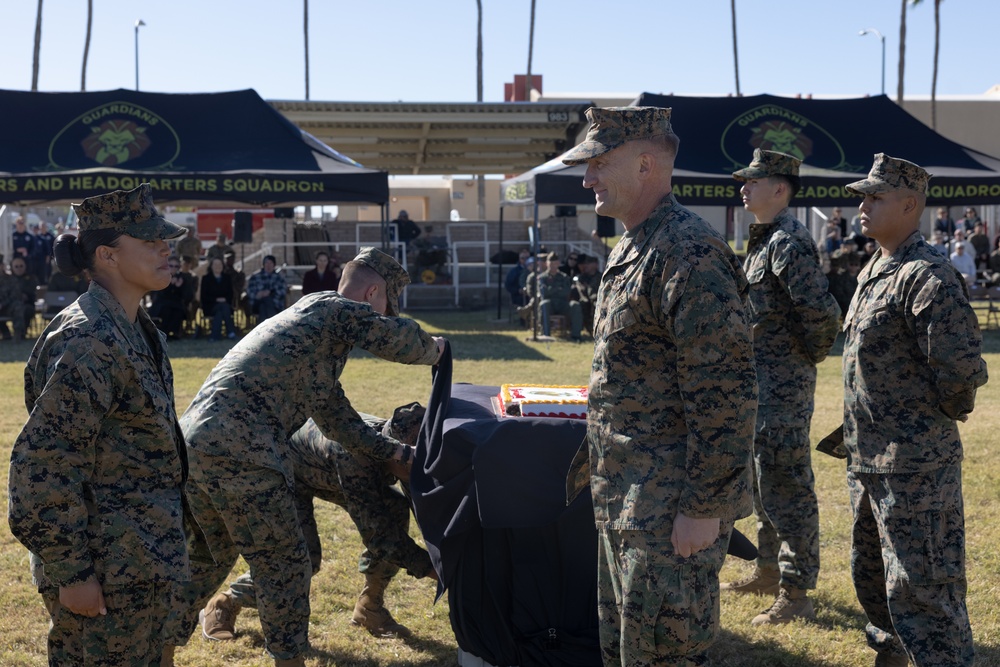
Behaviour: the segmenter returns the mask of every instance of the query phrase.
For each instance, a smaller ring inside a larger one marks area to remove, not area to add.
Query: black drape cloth
[[[601,665],[597,627],[597,536],[589,487],[566,506],[566,478],[572,459],[586,436],[585,420],[538,418],[498,418],[491,399],[499,394],[499,386],[453,385],[451,347],[446,347],[441,363],[432,370],[432,392],[418,441],[410,482],[415,515],[439,578],[438,598],[447,590],[452,628],[460,648],[492,664],[522,666]],[[734,530],[728,553],[749,559],[756,558],[755,546]]]
[[[490,399],[499,393],[499,387],[451,384],[451,354],[447,348],[440,364],[432,369],[433,388],[418,445],[410,482],[416,518],[440,580],[439,593],[448,592],[452,628],[460,648],[492,664],[522,666],[601,665],[597,624],[597,539],[589,491],[581,494],[568,508],[565,502],[565,477],[569,464],[585,435],[586,425],[582,420],[516,418],[498,419]]]

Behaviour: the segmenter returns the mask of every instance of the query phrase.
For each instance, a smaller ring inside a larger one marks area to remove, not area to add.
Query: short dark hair
[[[642,140],[669,154],[672,158],[676,158],[678,153],[680,140],[677,135],[672,133],[659,135]]]
[[[263,257],[263,262],[265,262],[270,261],[276,265],[276,257],[273,255],[267,255]]]
[[[341,286],[354,280],[358,280],[367,285],[386,284],[385,279],[376,271],[368,265],[363,262],[355,260],[350,260],[343,266],[341,281]]]
[[[801,189],[801,181],[800,176],[783,174],[769,176],[771,179],[784,181],[787,185],[791,193],[789,200],[790,202]]]

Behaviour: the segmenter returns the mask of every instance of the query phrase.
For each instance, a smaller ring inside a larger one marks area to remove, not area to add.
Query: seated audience
[[[52,273],[49,279],[47,287],[49,292],[74,292],[79,295],[87,291],[89,280],[81,274],[81,276],[69,276],[59,271],[57,266],[53,263]]]
[[[977,223],[981,222],[979,215],[973,207],[967,207],[965,210],[965,216],[956,222],[956,231],[959,229],[963,230],[967,235],[973,232]]]
[[[329,254],[323,250],[316,254],[314,261],[315,267],[303,275],[302,296],[321,291],[336,291],[338,287],[341,273],[339,264],[335,262],[331,263]]]
[[[527,271],[527,261],[530,256],[530,252],[526,249],[522,249],[519,253],[517,264],[509,270],[505,278],[504,287],[510,296],[511,304],[516,307],[523,306],[526,301],[522,291],[522,274]]]
[[[583,322],[582,309],[578,300],[571,298],[572,282],[567,275],[559,271],[559,259],[555,252],[548,255],[548,271],[537,278],[540,297],[541,317],[541,322],[544,335],[550,336],[550,316],[555,315],[561,315],[569,318],[571,339],[578,342],[581,340],[581,331]]]
[[[559,271],[567,275],[572,279],[580,274],[579,255],[575,252],[568,253],[565,263],[564,263],[559,266]]]
[[[975,256],[975,249],[972,245],[966,238],[966,232],[961,228],[957,228],[953,238],[949,245],[949,256],[955,252],[957,245],[964,245],[964,254],[974,258]]]
[[[250,276],[247,286],[247,294],[252,312],[258,316],[258,322],[266,320],[284,309],[287,286],[283,276],[276,271],[276,258],[272,255],[268,255],[264,257],[262,268]]]
[[[838,221],[832,218],[827,221],[824,247],[825,251],[828,255],[840,248],[842,240],[841,230]]]
[[[36,309],[35,305],[37,288],[38,284],[35,275],[28,272],[28,263],[24,258],[16,257],[11,262],[11,272],[18,286],[23,306],[23,311],[22,315],[25,332],[29,327],[36,313]]]
[[[168,260],[168,265],[172,275],[170,282],[166,288],[150,293],[152,302],[148,312],[161,331],[166,334],[168,338],[175,339],[182,337],[184,321],[188,318],[189,307],[194,300],[195,290],[192,280],[187,279],[181,269],[181,260],[176,256],[171,256]]]
[[[210,261],[215,258],[222,260],[224,260],[226,254],[229,250],[229,246],[227,242],[227,238],[226,234],[220,232],[217,237],[216,243],[206,250],[206,259]]]
[[[224,271],[224,263],[221,258],[213,257],[209,263],[209,272],[202,278],[200,292],[201,308],[205,318],[211,318],[211,340],[217,341],[221,339],[222,324],[225,324],[228,339],[235,339],[237,335],[233,317],[233,289],[230,277]]]
[[[941,231],[935,230],[932,235],[931,246],[941,254],[946,257],[950,257],[949,245],[944,235]]]
[[[24,311],[24,304],[20,287],[17,279],[5,271],[0,264],[0,317],[10,318],[10,324],[6,321],[0,321],[0,334],[4,340],[10,340],[19,341],[24,340],[26,333]]]
[[[938,207],[936,215],[936,219],[934,223],[934,231],[941,233],[945,241],[950,241],[954,234],[956,227],[955,223],[948,213],[947,207]]]
[[[966,254],[964,244],[957,244],[954,251],[950,257],[951,262],[964,277],[968,285],[974,284],[976,280],[976,269],[975,262],[972,256]]]
[[[990,251],[990,240],[986,232],[984,223],[980,222],[975,224],[973,233],[968,240],[974,249],[974,259],[978,269],[985,268],[988,263]]]

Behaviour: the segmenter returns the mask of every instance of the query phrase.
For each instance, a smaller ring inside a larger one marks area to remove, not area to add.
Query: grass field
[[[813,459],[820,502],[822,569],[814,599],[819,619],[813,623],[797,623],[776,629],[751,628],[748,621],[771,602],[762,598],[723,598],[721,639],[712,650],[713,665],[740,667],[831,665],[852,666],[872,665],[874,654],[864,645],[864,619],[849,578],[849,510],[843,462],[818,454]],[[349,624],[351,611],[363,581],[355,568],[362,544],[345,512],[320,502],[317,511],[326,560],[312,587],[311,641],[314,649],[305,662],[310,666],[456,665],[456,646],[445,601],[433,605],[433,584],[399,575],[390,588],[386,603],[397,619],[414,630],[415,640],[377,640]],[[1000,667],[1000,468],[994,445],[1000,426],[1000,383],[995,381],[980,390],[975,413],[961,426],[966,455],[964,469],[970,614],[977,648],[977,666]],[[417,317],[429,331],[449,337],[455,354],[454,381],[496,385],[504,381],[584,385],[589,375],[592,345],[525,341],[525,332],[488,321],[490,312],[421,314]],[[0,667],[44,665],[47,616],[30,580],[27,553],[4,526],[0,531],[0,655]],[[429,368],[397,366],[358,352],[348,365],[341,380],[357,410],[388,416],[393,407],[413,400],[426,401],[430,384]],[[204,642],[197,636],[176,654],[178,666],[225,665],[236,667],[274,664],[263,653],[263,640],[254,611],[240,614],[237,641],[221,644]],[[7,462],[11,444],[24,421],[22,374],[31,343],[13,344],[0,342],[0,457]],[[187,340],[170,346],[178,410],[183,411],[228,344]],[[814,442],[841,422],[842,397],[839,348],[820,367],[813,431]],[[992,369],[1000,368],[1000,332],[986,332],[985,358]],[[723,581],[738,578],[748,570],[748,563],[729,561],[722,572]],[[744,533],[754,535],[752,519],[739,524]],[[6,489],[7,464],[0,464],[0,481]],[[6,515],[5,494],[0,509]]]

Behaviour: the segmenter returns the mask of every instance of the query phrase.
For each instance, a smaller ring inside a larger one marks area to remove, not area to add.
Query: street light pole
[[[881,42],[882,73],[881,78],[881,94],[885,95],[885,36],[876,29],[872,28],[869,29],[861,30],[858,36],[864,36],[868,34],[873,34],[879,38]]]
[[[146,25],[142,19],[136,20],[134,25],[135,43],[135,88],[137,92],[139,89],[139,28]]]

